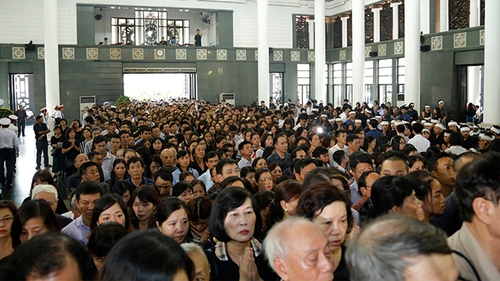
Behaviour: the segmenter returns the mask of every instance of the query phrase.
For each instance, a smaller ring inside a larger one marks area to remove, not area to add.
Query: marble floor
[[[36,151],[35,136],[32,125],[26,127],[25,131],[26,135],[25,137],[18,137],[20,153],[16,163],[16,172],[14,176],[13,188],[9,190],[2,190],[3,199],[11,200],[18,206],[20,206],[24,199],[29,195],[32,178],[36,170]]]

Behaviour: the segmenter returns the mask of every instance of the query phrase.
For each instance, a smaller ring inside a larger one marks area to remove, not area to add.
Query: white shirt
[[[424,152],[428,151],[427,150],[430,146],[430,141],[424,137],[420,134],[418,134],[408,141],[409,144],[411,144],[417,149],[418,153]]]

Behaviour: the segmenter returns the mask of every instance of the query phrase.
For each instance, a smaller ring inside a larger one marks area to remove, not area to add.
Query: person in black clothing
[[[254,238],[255,232],[261,230],[261,218],[258,211],[257,203],[249,191],[238,187],[229,187],[222,190],[216,198],[213,206],[209,224],[210,233],[218,240],[217,244],[212,248],[206,251],[206,254],[210,264],[211,272],[211,280],[277,280],[277,276],[269,268],[262,252],[263,248],[260,242]]]
[[[37,164],[36,169],[40,169],[41,163],[41,157],[43,151],[44,157],[44,164],[45,168],[47,168],[52,167],[49,165],[48,150],[48,144],[47,135],[50,131],[47,126],[43,121],[44,120],[43,116],[37,116],[36,122],[37,120],[37,122],[33,127],[35,133],[36,143],[37,154],[36,161]]]
[[[27,115],[26,111],[23,109],[23,105],[19,105],[19,109],[14,113],[18,118],[17,124],[18,126],[18,131],[17,135],[18,137],[22,134],[23,137],[25,137],[25,127],[26,123]]]
[[[200,29],[196,29],[196,34],[194,38],[195,42],[195,46],[201,46],[201,42],[202,34],[200,33]]]

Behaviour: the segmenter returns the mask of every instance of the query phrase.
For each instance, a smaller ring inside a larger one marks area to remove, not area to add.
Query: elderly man
[[[331,281],[333,277],[332,257],[328,245],[328,241],[320,228],[313,223],[303,218],[293,217],[277,224],[270,230],[264,242],[265,253],[271,267],[280,277],[282,281],[307,280],[326,280]]]
[[[460,230],[448,239],[449,246],[455,251],[454,259],[460,271],[461,276],[469,280],[500,280],[500,230],[499,226],[500,210],[499,202],[500,194],[500,153],[490,152],[476,158],[462,168],[458,176],[455,190],[459,203],[460,214],[464,221]]]
[[[58,192],[56,188],[52,185],[45,184],[41,184],[34,187],[32,191],[32,200],[42,199],[46,201],[49,205],[54,213],[56,212],[58,201]],[[61,228],[63,228],[73,221],[71,219],[58,214],[55,214]]]
[[[411,218],[400,215],[388,215],[381,217],[362,229],[361,233],[350,245],[346,253],[346,259],[352,281],[364,281],[429,280],[454,281],[458,279],[458,271],[452,257],[452,252],[447,243],[445,234],[440,230],[427,223],[421,222]]]

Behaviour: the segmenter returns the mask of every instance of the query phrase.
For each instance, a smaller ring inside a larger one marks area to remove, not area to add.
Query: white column
[[[498,73],[500,73],[500,55],[498,51],[498,47],[500,43],[500,36],[498,36],[498,31],[500,28],[500,17],[498,16],[500,13],[500,1],[496,0],[486,0],[485,7],[485,44],[484,87],[484,123],[497,124],[500,122],[500,110],[497,109],[500,107],[500,100],[498,97],[498,89],[500,89],[500,79],[498,79]]]
[[[46,106],[50,112],[53,112],[55,105],[60,104],[59,71],[58,42],[58,31],[57,19],[58,9],[57,0],[44,0],[44,50],[45,56],[44,60],[45,72],[45,88]]]
[[[325,4],[324,0],[315,0],[314,4],[315,18],[315,66],[315,98],[319,104],[322,100],[324,105],[326,103],[326,78],[325,80],[326,65],[325,67],[326,60],[325,29]]]
[[[475,104],[475,105],[479,104],[480,84],[480,66],[468,66],[468,79],[467,86],[468,84],[467,97],[467,101]],[[479,18],[479,13],[480,7],[479,9],[480,2],[477,0],[470,0],[470,27],[474,27],[479,26],[480,22],[479,23],[480,16]]]
[[[263,100],[269,106],[269,53],[268,30],[268,0],[257,0],[257,8],[258,38],[258,100],[257,105]]]
[[[353,0],[352,7],[352,40],[353,42],[352,47],[353,69],[353,99],[354,100],[350,101],[353,105],[357,102],[362,102],[364,95],[364,81],[365,73],[364,69],[365,59],[365,28],[364,19],[365,15],[364,8],[364,0]]]
[[[449,22],[448,15],[449,17],[448,6],[448,1],[450,0],[440,0],[440,32],[448,31],[449,29]]]
[[[380,42],[380,10],[382,9],[381,5],[375,5],[372,7],[374,26],[374,34],[373,32],[374,38],[374,43],[376,43]]]
[[[405,1],[405,41],[404,43],[405,49],[405,104],[412,102],[415,104],[414,108],[420,110],[420,0]]]
[[[393,40],[398,39],[399,37],[399,5],[401,5],[401,2],[392,2],[391,5],[392,9],[393,29]]]
[[[342,23],[342,48],[346,48],[348,45],[348,24],[349,15],[345,14],[346,15],[342,15],[341,19]]]
[[[470,21],[469,23],[470,27],[475,27],[480,25],[480,18],[479,14],[480,8],[480,1],[478,0],[470,0],[470,15],[469,19]]]

